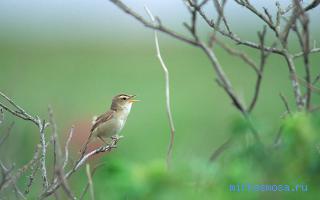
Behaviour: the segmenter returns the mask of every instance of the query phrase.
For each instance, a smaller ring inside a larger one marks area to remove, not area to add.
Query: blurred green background
[[[285,108],[279,96],[280,91],[288,98],[292,109],[294,110],[293,94],[290,84],[287,66],[283,59],[272,54],[266,65],[260,96],[252,117],[264,143],[270,146],[281,124],[286,124],[285,132],[291,142],[280,151],[266,155],[250,141],[251,135],[246,124],[225,93],[215,82],[215,74],[209,61],[200,50],[163,35],[159,37],[162,55],[170,71],[172,112],[176,129],[172,168],[168,173],[165,168],[165,159],[170,132],[165,110],[164,79],[160,64],[155,55],[153,32],[145,28],[107,2],[95,1],[91,4],[83,1],[74,7],[75,2],[51,2],[47,5],[34,0],[27,6],[20,2],[3,1],[1,7],[1,24],[3,28],[0,34],[0,90],[12,98],[30,113],[46,119],[48,105],[52,106],[57,123],[62,145],[71,126],[75,124],[76,130],[71,145],[71,156],[74,161],[78,155],[78,149],[85,138],[93,116],[100,114],[109,108],[112,96],[123,92],[136,95],[142,101],[134,105],[122,135],[126,137],[121,140],[116,150],[93,161],[91,167],[100,162],[107,163],[94,175],[94,186],[96,199],[227,199],[231,198],[244,199],[298,199],[302,197],[311,199],[320,192],[318,156],[313,149],[319,130],[319,118],[316,113],[309,117],[300,113],[289,119],[282,119]],[[18,166],[24,164],[32,155],[39,136],[35,127],[28,122],[17,120],[6,113],[6,120],[0,127],[3,133],[11,122],[16,121],[13,131],[8,140],[0,149],[1,160],[6,163],[15,162]],[[248,104],[253,94],[255,73],[238,58],[232,57],[217,46],[215,52],[240,97]],[[229,184],[263,184],[309,184],[309,192],[229,192]],[[213,164],[209,165],[208,161],[213,151],[233,134],[240,134],[236,142]],[[242,37],[257,41],[256,31],[262,27],[258,20],[244,29],[235,19],[230,21]],[[180,15],[175,18],[174,11],[170,12],[165,18],[170,26],[183,32],[182,27],[177,21],[182,17],[185,21],[189,20],[180,2],[177,11]],[[69,181],[77,196],[81,193],[87,180],[83,169]],[[314,78],[319,71],[320,59],[319,55],[311,55],[311,64]],[[170,1],[164,1],[164,7],[155,7],[159,2],[147,1],[157,14],[161,15]],[[36,185],[27,198],[34,199],[40,190],[40,176],[36,176]],[[259,53],[243,47],[238,47],[244,50],[258,63]],[[319,29],[313,25],[311,29],[312,40],[319,41]],[[200,31],[205,39],[211,32],[200,22]],[[304,77],[302,61],[298,59],[296,63],[300,76]],[[142,11],[142,2],[128,1],[130,5]],[[312,25],[319,14],[318,7],[311,16]],[[292,38],[292,51],[297,52],[296,39]],[[24,188],[26,177],[19,183],[19,187]],[[52,160],[48,159],[49,172],[52,169]],[[315,95],[313,103],[319,102],[319,96]],[[243,13],[243,20],[252,19]],[[84,198],[89,199],[89,194]]]

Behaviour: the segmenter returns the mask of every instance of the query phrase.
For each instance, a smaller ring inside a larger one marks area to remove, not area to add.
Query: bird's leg
[[[120,139],[124,137],[125,136],[121,136],[117,134],[112,136],[111,137],[113,144],[113,145],[117,145],[117,144],[119,140]]]
[[[98,136],[98,137],[105,145],[108,144],[101,136]]]

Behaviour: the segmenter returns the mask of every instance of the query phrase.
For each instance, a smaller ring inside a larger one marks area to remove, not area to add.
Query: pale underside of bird
[[[132,103],[128,103],[122,110],[117,112],[112,110],[108,111],[108,112],[101,115],[94,120],[93,123],[91,130],[92,137],[97,137],[106,142],[106,141],[114,136],[118,136],[118,135],[122,130],[126,122],[126,121],[131,109]]]

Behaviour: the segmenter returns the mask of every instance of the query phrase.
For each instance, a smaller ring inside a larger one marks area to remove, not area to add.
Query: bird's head
[[[111,109],[116,110],[121,110],[126,108],[131,107],[132,103],[140,101],[133,98],[137,95],[120,94],[113,97],[112,102]]]

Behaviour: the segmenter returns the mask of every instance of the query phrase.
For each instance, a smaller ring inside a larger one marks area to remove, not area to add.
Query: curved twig
[[[167,159],[166,157],[167,167],[169,168],[171,163],[173,146],[174,143],[175,131],[170,104],[170,90],[169,77],[169,73],[167,68],[161,56],[159,44],[158,39],[157,32],[158,31],[154,30],[155,44],[156,46],[157,56],[159,60],[163,70],[165,79],[165,89],[166,105],[166,109],[169,121],[170,129],[171,133],[170,134],[170,141],[167,153]],[[146,11],[154,24],[155,24],[155,20],[152,14],[149,9],[145,6]]]

